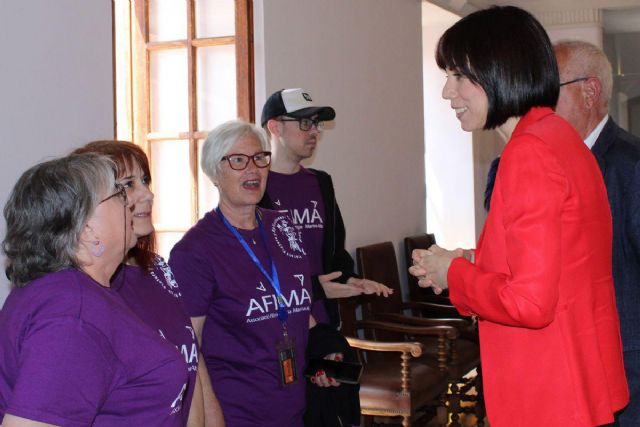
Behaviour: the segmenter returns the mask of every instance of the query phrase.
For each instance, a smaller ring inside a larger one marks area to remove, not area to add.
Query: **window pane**
[[[170,252],[174,245],[181,239],[185,232],[159,232],[156,234],[157,240],[157,253],[167,260],[169,259]]]
[[[198,170],[199,205],[198,217],[201,218],[208,212],[213,209],[218,205],[219,195],[217,188],[212,184],[210,180],[203,172],[201,167],[199,165]],[[202,147],[204,143],[204,140],[198,141],[199,157],[201,159]]]
[[[235,34],[235,4],[234,0],[195,0],[196,29],[196,38],[231,36]]]
[[[183,0],[154,0],[149,2],[149,41],[183,40],[187,38],[187,1]]]
[[[236,85],[235,46],[230,45],[220,46],[202,47],[197,50],[197,87],[198,129],[204,131],[208,131],[224,121],[237,118]]]
[[[155,193],[153,214],[154,224],[158,230],[187,230],[191,225],[191,185],[189,165],[189,145],[187,140],[179,140],[177,141],[158,141],[152,142],[150,148],[151,153],[152,176],[153,188]]]
[[[173,49],[164,51],[150,52],[150,88],[151,132],[188,132],[188,82],[187,53],[186,49]]]

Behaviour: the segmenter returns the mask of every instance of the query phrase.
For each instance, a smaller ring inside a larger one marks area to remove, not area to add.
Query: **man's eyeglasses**
[[[119,184],[115,185],[117,191],[104,199],[100,201],[100,204],[109,200],[114,197],[118,196],[123,204],[126,206],[128,205],[128,198],[127,194],[126,189],[123,185]]]
[[[258,168],[264,168],[270,165],[271,157],[271,152],[267,151],[263,151],[255,154],[251,156],[243,154],[230,154],[225,156],[221,158],[221,161],[227,160],[232,170],[242,170],[246,169],[251,159]]]
[[[322,131],[324,128],[324,122],[316,118],[315,119],[305,118],[295,119],[297,118],[283,118],[285,117],[279,119],[279,121],[295,121],[299,122],[299,129],[303,131],[307,131],[311,130],[312,126],[315,126],[318,131]]]
[[[580,77],[566,82],[562,82],[558,85],[561,87],[565,85],[567,85],[579,82],[588,80],[591,77]]]

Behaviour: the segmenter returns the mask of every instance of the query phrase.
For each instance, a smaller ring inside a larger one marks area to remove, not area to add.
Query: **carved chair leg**
[[[451,427],[460,427],[460,411],[461,413],[460,390],[458,384],[454,382],[450,384],[451,393],[449,396],[449,412],[451,415]]]

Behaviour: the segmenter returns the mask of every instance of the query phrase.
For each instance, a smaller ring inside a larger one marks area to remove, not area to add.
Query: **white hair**
[[[239,120],[232,120],[221,124],[212,130],[208,135],[202,149],[201,160],[200,164],[203,171],[213,183],[219,171],[222,158],[228,153],[236,142],[242,137],[246,135],[252,135],[259,141],[263,150],[269,151],[269,143],[264,130],[251,123]]]
[[[571,73],[570,78],[591,77],[596,77],[600,81],[602,88],[601,101],[607,106],[612,94],[613,80],[611,64],[603,51],[595,45],[587,42],[575,40],[565,40],[557,42],[554,46],[555,51],[566,54],[566,61],[567,71]]]

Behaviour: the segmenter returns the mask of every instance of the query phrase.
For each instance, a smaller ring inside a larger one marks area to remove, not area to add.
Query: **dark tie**
[[[485,194],[484,205],[486,210],[489,211],[493,189],[494,188],[495,180],[500,160],[500,157],[496,157],[491,163],[487,178],[487,182],[485,190]]]

